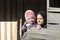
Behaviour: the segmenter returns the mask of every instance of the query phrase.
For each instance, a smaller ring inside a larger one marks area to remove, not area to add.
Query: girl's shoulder
[[[24,25],[29,23],[25,21],[24,24]]]
[[[25,25],[29,23],[25,21],[23,24],[23,26],[27,26]]]

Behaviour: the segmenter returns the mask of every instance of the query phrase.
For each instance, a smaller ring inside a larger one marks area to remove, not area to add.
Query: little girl
[[[26,20],[24,24],[23,23],[22,32],[22,40],[25,40],[26,32],[27,32],[27,28],[31,28],[31,27],[35,26],[35,18],[36,20],[35,13],[31,10],[27,10],[25,13],[25,20]]]

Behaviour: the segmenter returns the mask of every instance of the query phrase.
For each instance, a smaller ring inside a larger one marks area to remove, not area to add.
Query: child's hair
[[[31,10],[27,10],[25,13],[25,20],[28,20],[28,18],[35,18],[35,13]]]

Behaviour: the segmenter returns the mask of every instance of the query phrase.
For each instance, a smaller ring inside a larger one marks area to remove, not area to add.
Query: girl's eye
[[[36,18],[39,19],[44,19],[42,18]]]
[[[28,20],[30,19],[29,17]]]
[[[33,17],[30,19],[35,19]]]

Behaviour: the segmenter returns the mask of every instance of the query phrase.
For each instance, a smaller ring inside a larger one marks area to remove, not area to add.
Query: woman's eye
[[[36,18],[39,19],[43,19],[41,18]]]

